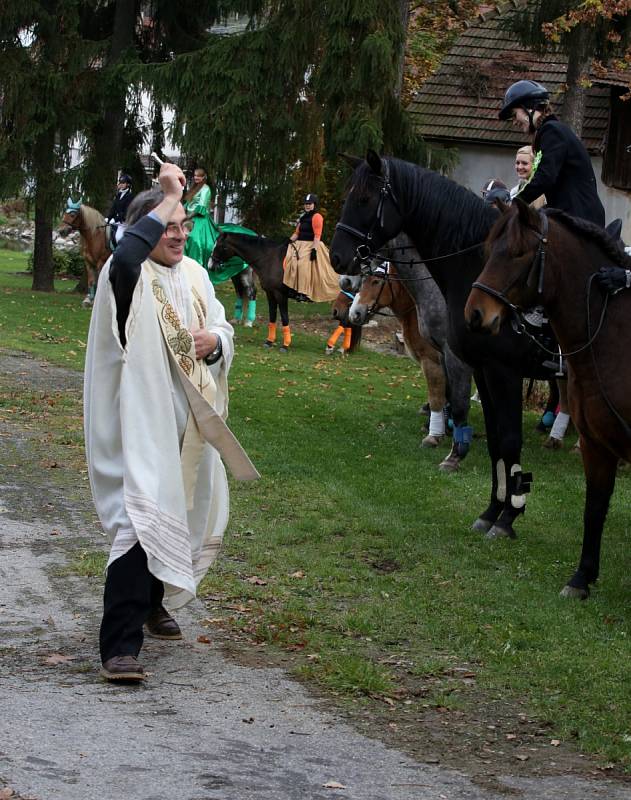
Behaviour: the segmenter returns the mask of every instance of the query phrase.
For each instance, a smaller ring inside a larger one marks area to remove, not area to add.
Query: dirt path
[[[586,759],[582,776],[557,774],[540,777],[516,770],[498,771],[496,763],[481,764],[475,773],[466,765],[447,767],[408,756],[386,739],[365,736],[340,713],[272,666],[248,666],[229,656],[208,627],[200,626],[206,610],[198,603],[178,615],[186,637],[182,643],[147,641],[142,659],[151,674],[145,684],[137,687],[113,687],[100,680],[95,648],[103,580],[76,577],[66,569],[79,550],[100,546],[85,475],[66,489],[33,459],[33,434],[13,420],[0,426],[0,631],[0,798],[44,800],[90,800],[96,798],[206,800],[318,800],[337,796],[357,800],[484,800],[511,795],[526,800],[604,798],[615,800],[631,797],[631,786],[604,778],[600,772],[591,779]],[[55,387],[72,393],[81,391],[79,376],[32,360],[0,355],[3,380],[22,387]],[[200,633],[210,637],[210,644],[196,641]]]

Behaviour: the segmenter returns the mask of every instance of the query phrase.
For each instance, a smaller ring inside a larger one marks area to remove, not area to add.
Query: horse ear
[[[359,157],[344,153],[338,153],[337,155],[344,160],[350,165],[353,170],[361,164],[363,160]]]
[[[520,221],[527,226],[537,228],[539,223],[539,218],[538,213],[522,200],[516,197],[513,202],[513,203],[517,208]]]
[[[383,166],[381,158],[377,152],[371,149],[369,149],[366,156],[366,160],[368,164],[374,173],[379,176],[382,174],[382,170]]]

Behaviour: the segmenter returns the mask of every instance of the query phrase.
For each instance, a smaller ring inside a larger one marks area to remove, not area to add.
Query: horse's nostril
[[[482,323],[483,316],[481,311],[477,308],[473,308],[470,313],[468,322],[469,326],[472,330],[477,330],[481,327]]]

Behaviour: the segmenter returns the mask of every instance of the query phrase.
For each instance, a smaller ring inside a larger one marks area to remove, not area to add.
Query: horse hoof
[[[491,528],[493,524],[491,521],[479,518],[472,524],[471,529],[473,531],[487,533]]]
[[[455,472],[459,470],[460,462],[458,458],[447,456],[439,465],[439,470],[443,472]]]
[[[93,300],[88,296],[87,296],[83,299],[82,303],[82,307],[85,308],[91,308],[93,304]]]
[[[252,328],[253,326],[253,321],[251,320],[246,320],[244,323],[244,327],[248,328]]]
[[[421,446],[424,448],[433,448],[437,447],[441,443],[444,438],[444,435],[428,435],[421,441]]]
[[[263,343],[263,347],[267,349],[270,349],[274,347],[274,342],[267,340]]]
[[[488,531],[486,534],[486,539],[493,539],[506,538],[515,539],[516,535],[512,527],[506,527],[496,524],[494,524]]]
[[[586,600],[589,596],[589,590],[587,589],[574,587],[568,584],[561,591],[559,596],[563,598],[571,599]]]
[[[547,449],[556,450],[561,449],[563,445],[562,440],[549,436],[543,446]]]
[[[287,353],[289,352],[289,348],[288,347],[283,345],[279,348],[279,352],[282,353]]]
[[[580,440],[580,438],[570,449],[570,453],[580,454],[581,453]]]

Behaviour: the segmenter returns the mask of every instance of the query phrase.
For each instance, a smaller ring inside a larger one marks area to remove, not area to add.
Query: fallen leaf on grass
[[[560,740],[556,739],[552,739],[550,742],[551,746],[557,747],[560,746],[561,742]]]
[[[267,581],[255,575],[245,579],[245,581],[254,585],[267,585]]]
[[[305,573],[301,570],[299,570],[295,572],[290,574],[290,577],[295,578],[305,578]]]
[[[523,761],[525,761],[529,759],[529,756],[525,754],[518,754],[515,756],[518,760]]]
[[[197,638],[197,642],[207,644],[211,644],[211,640],[206,636],[202,634],[200,634]]]
[[[53,665],[53,666],[65,663],[74,660],[76,656],[68,656],[57,653],[53,653],[44,659],[43,663],[47,665]]]
[[[344,789],[348,788],[344,785],[336,781],[329,781],[324,784],[323,783],[323,788],[334,789]]]

